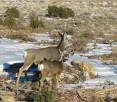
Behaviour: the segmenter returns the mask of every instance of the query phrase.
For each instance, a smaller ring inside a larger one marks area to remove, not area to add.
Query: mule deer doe
[[[37,63],[45,59],[44,58],[48,59],[47,60],[53,61],[57,61],[61,60],[63,56],[62,55],[64,48],[64,34],[61,34],[59,31],[58,33],[61,38],[60,42],[57,46],[53,47],[49,47],[37,49],[29,49],[25,50],[25,57],[24,55],[25,58],[24,65],[20,68],[16,83],[16,87],[18,88],[19,81],[20,77],[25,70],[26,72],[33,63],[35,64],[39,64]]]
[[[45,59],[43,61],[39,62],[40,66],[40,68],[42,76],[41,82],[45,82],[43,81],[46,80],[47,77],[51,76],[53,85],[56,87],[56,86],[58,83],[60,75],[63,70],[63,65],[62,61],[52,61]]]

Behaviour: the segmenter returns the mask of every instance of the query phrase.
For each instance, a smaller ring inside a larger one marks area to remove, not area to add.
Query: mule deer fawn
[[[46,80],[47,77],[51,76],[53,85],[55,85],[55,87],[58,83],[60,75],[63,70],[63,63],[60,61],[50,61],[46,59],[45,59],[38,64],[40,64],[40,68],[42,76],[41,82],[44,82],[42,81]]]

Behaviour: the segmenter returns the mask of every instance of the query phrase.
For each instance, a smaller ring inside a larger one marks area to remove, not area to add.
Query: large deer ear
[[[59,36],[64,37],[64,34],[59,31],[58,32]]]

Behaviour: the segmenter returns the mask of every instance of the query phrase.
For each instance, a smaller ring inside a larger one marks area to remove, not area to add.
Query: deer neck
[[[62,51],[64,50],[64,38],[62,37],[61,36],[61,40],[57,47]]]

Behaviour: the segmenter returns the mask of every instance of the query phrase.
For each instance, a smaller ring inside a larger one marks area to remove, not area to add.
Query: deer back
[[[62,62],[58,61],[52,61],[48,60],[44,60],[41,62],[41,66],[42,64],[44,68],[43,70],[45,70],[53,74],[57,74],[58,72],[58,74],[62,72],[63,68],[63,66]]]
[[[44,58],[48,59],[46,60],[51,60],[51,61],[55,60],[59,60],[61,57],[61,55],[59,49],[56,47],[46,47],[48,48],[34,49],[30,49],[26,50],[27,55],[28,55],[33,58],[34,58],[34,63],[37,63],[45,59]]]

